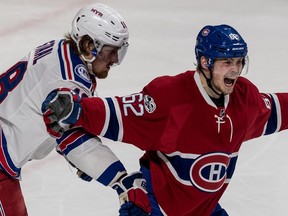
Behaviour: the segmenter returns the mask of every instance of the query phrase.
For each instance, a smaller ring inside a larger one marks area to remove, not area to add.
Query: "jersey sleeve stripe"
[[[98,181],[106,186],[110,184],[115,178],[115,177],[119,177],[119,174],[125,173],[126,171],[123,165],[120,161],[115,161],[117,162],[112,163],[100,176],[97,180]]]
[[[99,135],[102,136],[104,136],[107,131],[109,124],[110,115],[109,106],[107,100],[103,99],[104,106],[106,111],[105,119],[102,131],[101,132]]]
[[[7,147],[7,142],[4,134],[0,126],[1,135],[0,138],[0,169],[2,170],[6,173],[14,178],[18,178],[20,175],[20,173],[21,169],[17,168],[12,161],[12,160],[9,155]]]
[[[120,109],[119,104],[116,98],[114,98],[116,97],[112,98],[112,100],[114,104],[117,118],[119,126],[118,139],[116,140],[121,141],[123,140],[123,126],[122,117]]]
[[[115,110],[115,106],[113,100],[110,98],[105,98],[105,99],[107,103],[106,116],[107,114],[106,118],[105,123],[108,126],[106,131],[105,132],[104,137],[111,139],[115,141],[118,140],[119,130],[119,124],[117,118],[116,112]],[[109,119],[108,117],[109,114]],[[106,103],[105,104],[106,106]],[[106,128],[106,125],[105,126]]]
[[[263,134],[268,135],[279,131],[281,126],[282,121],[281,120],[281,107],[278,98],[276,94],[270,94],[271,100],[271,113],[267,123],[265,133]]]
[[[82,130],[79,130],[77,127],[76,129],[68,131],[66,131],[60,139],[57,139],[57,142],[62,153],[66,154],[65,155],[69,154],[69,152],[83,143],[88,140],[94,137],[95,136],[86,133]]]

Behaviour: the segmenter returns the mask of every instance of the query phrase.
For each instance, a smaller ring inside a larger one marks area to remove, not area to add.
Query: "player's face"
[[[228,58],[226,59],[216,59],[214,63],[213,74],[212,84],[215,90],[220,93],[223,93],[224,95],[232,93],[234,87],[237,80],[240,75],[243,68],[243,58]]]
[[[98,54],[96,58],[92,63],[92,69],[97,78],[102,79],[106,78],[110,69],[110,67],[114,64],[118,62],[118,50],[121,48],[112,46],[106,45],[105,44],[102,48],[101,52],[99,53]]]

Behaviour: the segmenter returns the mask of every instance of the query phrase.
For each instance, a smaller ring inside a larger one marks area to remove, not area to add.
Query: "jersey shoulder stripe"
[[[73,71],[72,64],[68,55],[69,52],[68,49],[69,48],[67,44],[64,43],[64,40],[61,40],[58,45],[58,53],[60,64],[61,71],[62,77],[63,79],[68,80],[74,80],[73,74],[72,71]]]
[[[96,81],[95,76],[90,74],[87,70],[86,67],[78,55],[75,54],[68,43],[67,42],[66,44],[64,40],[61,40],[58,44],[58,57],[59,59],[62,78],[65,80],[69,80],[74,81],[80,83],[86,87],[89,91],[93,93],[95,91],[96,87]]]

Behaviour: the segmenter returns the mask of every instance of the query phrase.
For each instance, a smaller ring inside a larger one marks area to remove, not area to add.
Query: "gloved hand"
[[[146,187],[146,183],[145,179],[142,178],[142,173],[140,172],[135,172],[121,178],[121,179],[112,185],[112,188],[116,190],[119,196],[120,204],[119,216],[146,216],[150,214],[151,212],[151,206],[150,201],[147,195]]]
[[[46,125],[47,132],[52,136],[58,138],[62,136],[64,129],[60,126],[59,122],[63,119],[63,123],[71,124],[75,124],[79,118],[81,113],[81,107],[80,103],[81,99],[79,95],[75,92],[67,88],[60,88],[52,91],[48,95],[42,104],[41,110],[43,114],[43,118]]]

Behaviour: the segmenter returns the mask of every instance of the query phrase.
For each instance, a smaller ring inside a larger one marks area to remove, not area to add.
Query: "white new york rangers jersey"
[[[65,87],[76,90],[83,97],[89,97],[93,96],[96,85],[96,81],[94,75],[89,74],[85,66],[79,56],[75,55],[68,44],[63,40],[58,41],[51,41],[38,47],[0,76],[0,101],[1,105],[0,114],[1,135],[0,150],[0,168],[13,177],[18,177],[22,166],[28,161],[32,159],[40,159],[48,155],[57,145],[55,139],[51,138],[47,132],[42,116],[41,105],[49,92],[56,88]],[[99,140],[88,134],[83,130],[74,129],[69,135],[69,143],[62,140],[58,141],[59,145],[64,145],[65,154],[68,154],[77,147],[86,142],[86,147],[77,150],[77,154],[82,153],[83,161],[71,154],[73,162],[81,167],[83,171],[97,178],[113,163],[119,164],[115,169],[125,170],[123,166],[107,147],[101,146],[102,151],[109,155],[101,168],[95,170],[95,167],[86,167],[85,148],[92,149],[100,145]],[[109,184],[110,180],[103,180],[102,183]],[[78,137],[82,137],[80,142]]]

